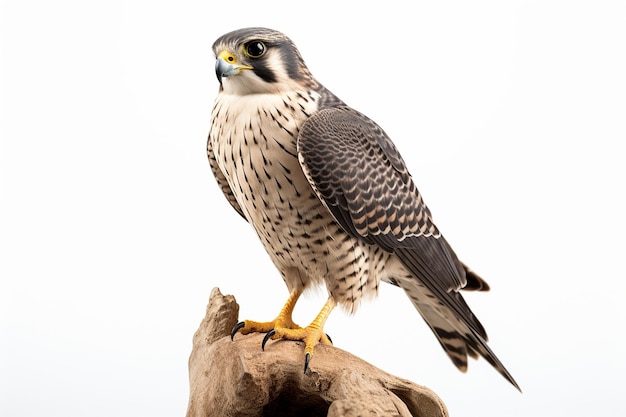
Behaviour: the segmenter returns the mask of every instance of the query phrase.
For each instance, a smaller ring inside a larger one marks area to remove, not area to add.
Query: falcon
[[[518,390],[518,385],[487,344],[487,333],[461,296],[461,290],[488,291],[488,284],[460,261],[435,224],[400,154],[383,129],[367,117],[348,106],[313,77],[293,42],[281,32],[265,28],[245,28],[222,35],[212,46],[216,57],[215,68],[220,87],[213,109],[207,148],[211,169],[230,205],[252,226],[283,279],[290,295],[275,319],[265,322],[246,320],[237,324],[231,334],[266,333],[262,346],[269,340],[285,339],[304,342],[306,374],[316,345],[332,343],[322,328],[336,305],[354,313],[362,300],[376,296],[381,281],[401,287],[426,322],[453,363],[465,373],[468,358],[482,356]],[[316,318],[307,327],[300,327],[291,319],[294,306],[305,289],[323,285],[330,296]]]

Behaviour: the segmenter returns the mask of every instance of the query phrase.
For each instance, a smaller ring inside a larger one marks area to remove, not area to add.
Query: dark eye
[[[266,47],[264,43],[259,41],[252,41],[244,44],[244,50],[247,56],[254,58],[258,58],[262,56],[266,52]]]

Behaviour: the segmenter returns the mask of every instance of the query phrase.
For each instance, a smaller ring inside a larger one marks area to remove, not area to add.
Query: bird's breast
[[[323,205],[306,178],[297,157],[297,139],[301,126],[317,109],[318,96],[314,94],[295,93],[287,96],[254,96],[248,97],[220,95],[214,108],[210,138],[216,160],[248,222],[253,226],[267,251],[290,289],[325,282],[328,289],[338,303],[350,310],[354,310],[363,294],[375,294],[382,273],[384,251],[370,246],[346,233]]]
[[[307,237],[318,223],[330,223],[332,219],[322,206],[303,173],[297,158],[297,138],[302,125],[317,108],[317,98],[315,94],[295,93],[291,95],[280,96],[272,95],[238,96],[222,95],[214,107],[213,124],[210,136],[218,165],[226,177],[237,201],[249,222],[253,225],[267,249],[279,257],[298,251],[298,246],[302,246],[302,236]]]

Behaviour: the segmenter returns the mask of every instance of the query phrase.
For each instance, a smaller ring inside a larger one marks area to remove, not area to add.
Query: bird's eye
[[[266,51],[266,47],[264,43],[259,41],[252,41],[244,44],[244,51],[246,55],[252,58],[259,58],[264,55],[265,51]]]

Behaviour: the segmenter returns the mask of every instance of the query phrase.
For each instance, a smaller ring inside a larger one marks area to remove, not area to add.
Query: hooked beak
[[[253,69],[253,67],[246,65],[242,65],[238,64],[235,56],[231,53],[227,51],[222,51],[217,57],[216,61],[215,66],[216,75],[220,83],[220,87],[222,84],[222,77],[228,77],[233,76],[239,74],[243,70]]]

